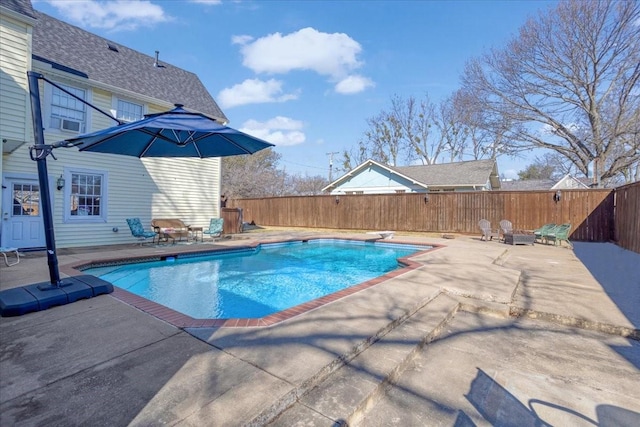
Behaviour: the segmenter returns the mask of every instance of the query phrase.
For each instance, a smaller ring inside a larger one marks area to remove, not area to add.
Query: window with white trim
[[[65,169],[65,195],[64,218],[65,222],[105,222],[107,218],[106,193],[107,173],[101,171],[79,170]]]
[[[116,106],[116,118],[123,121],[127,122],[131,122],[143,119],[143,106],[135,103],[120,99],[117,99]]]
[[[56,87],[51,87],[51,96],[49,126],[52,129],[56,129],[64,131],[80,133],[85,132],[86,126],[86,105],[82,102]],[[86,91],[87,90],[62,84],[57,84],[66,90],[84,100],[86,100]]]

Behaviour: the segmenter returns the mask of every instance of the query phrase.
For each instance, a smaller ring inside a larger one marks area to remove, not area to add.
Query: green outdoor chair
[[[220,237],[223,231],[224,218],[211,218],[209,228],[205,230],[203,230],[203,234],[207,234],[211,236],[212,238],[219,237]]]
[[[548,223],[537,229],[533,230],[533,232],[535,236],[535,240],[539,240],[541,243],[543,239],[543,235],[550,233],[551,233],[551,231],[557,227],[557,224],[553,223]]]
[[[559,225],[550,231],[544,234],[542,237],[544,239],[545,243],[549,243],[549,241],[553,241],[554,245],[561,245],[561,241],[566,241],[568,245],[572,248],[573,247],[570,241],[568,240],[571,227],[571,224],[567,224],[569,223]]]
[[[151,237],[153,242],[155,243],[155,239],[158,233],[151,231],[145,231],[145,230],[139,218],[127,218],[126,220],[131,232],[133,236],[137,238],[141,246],[145,242]]]

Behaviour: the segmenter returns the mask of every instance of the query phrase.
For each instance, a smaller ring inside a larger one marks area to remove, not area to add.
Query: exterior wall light
[[[553,199],[557,204],[561,199],[561,191],[559,190],[557,190],[555,194],[553,195]]]
[[[336,195],[335,199],[335,203],[338,204],[340,203],[340,200],[338,195]]]
[[[57,190],[61,190],[65,185],[65,180],[62,175],[57,179],[56,185],[57,183]]]
[[[429,195],[427,193],[424,197],[424,202],[425,204],[428,203],[429,199]]]

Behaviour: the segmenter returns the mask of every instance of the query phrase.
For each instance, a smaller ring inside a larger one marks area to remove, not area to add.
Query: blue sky
[[[272,142],[282,156],[280,167],[293,174],[328,177],[330,153],[354,148],[368,126],[366,120],[389,108],[392,96],[423,98],[426,92],[435,103],[453,93],[459,86],[459,77],[466,61],[493,47],[501,48],[516,34],[527,18],[554,6],[555,1],[540,0],[520,1],[348,1],[272,1],[160,0],[136,1],[32,0],[35,9],[151,56],[158,50],[160,60],[196,73],[230,120],[228,125]],[[514,179],[533,159],[501,157],[498,161],[499,173]],[[338,165],[341,154],[336,154],[333,164]]]

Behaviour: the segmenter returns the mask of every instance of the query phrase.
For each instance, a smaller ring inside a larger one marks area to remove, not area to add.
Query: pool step
[[[353,425],[358,423],[366,413],[384,394],[385,388],[397,380],[415,355],[428,343],[434,340],[460,307],[459,301],[445,294],[441,294],[397,326],[308,392],[299,398],[297,402],[279,415],[269,426],[284,426],[303,425],[308,426]]]

